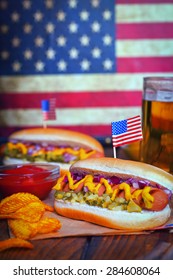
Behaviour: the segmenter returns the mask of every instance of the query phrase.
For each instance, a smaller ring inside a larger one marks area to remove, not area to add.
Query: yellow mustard
[[[69,171],[67,171],[63,176],[58,179],[57,183],[54,187],[53,189],[58,190],[62,190],[63,188],[63,184],[65,177],[67,177],[70,189],[73,190],[77,189],[82,182],[84,186],[87,187],[89,191],[93,193],[98,194],[99,190],[100,187],[104,185],[106,194],[111,195],[111,200],[114,201],[120,191],[122,190],[124,191],[124,195],[126,200],[129,201],[133,199],[137,199],[139,196],[141,194],[145,204],[146,208],[150,209],[154,200],[153,196],[150,194],[151,188],[152,187],[146,186],[145,185],[144,189],[138,189],[131,193],[131,188],[129,184],[125,182],[119,184],[115,190],[113,190],[107,179],[103,178],[101,178],[99,183],[95,183],[92,175],[87,175],[82,179],[78,181],[75,183]]]
[[[21,150],[22,153],[25,154],[27,153],[27,149],[26,145],[20,142],[15,144],[16,143],[13,143],[9,142],[7,146],[8,146],[8,149],[13,150],[11,149],[16,149],[16,148]]]
[[[125,198],[127,201],[131,199],[132,196],[130,190],[130,185],[124,182],[120,184],[119,187],[120,190],[124,190],[125,196]]]
[[[79,158],[81,159],[85,159],[89,157],[97,151],[95,151],[93,150],[87,153],[86,152],[82,147],[79,151]]]
[[[66,148],[55,148],[55,149],[51,151],[47,151],[43,149],[42,149],[39,151],[34,153],[33,156],[41,155],[42,154],[46,154],[50,157],[55,157],[61,155],[62,155],[67,152],[68,153],[72,155],[76,155],[77,156],[81,159],[85,159],[89,157],[97,151],[92,150],[92,151],[88,152],[83,148],[78,149],[80,150],[75,150],[72,148],[68,147]],[[28,150],[25,144],[19,142],[17,143],[13,143],[9,142],[7,145],[9,150],[15,149],[18,148],[22,150],[20,151],[24,154],[27,154],[27,150]]]
[[[142,189],[137,189],[139,190],[135,190],[132,195],[132,199],[138,199],[139,195],[142,193]]]
[[[142,197],[144,201],[146,208],[150,209],[151,207],[152,209],[152,205],[154,201],[154,197],[149,193],[151,191],[151,187],[150,186],[146,186],[142,192]]]

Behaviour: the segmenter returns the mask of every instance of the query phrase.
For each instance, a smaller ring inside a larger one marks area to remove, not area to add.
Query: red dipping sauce
[[[9,165],[0,167],[0,194],[4,197],[20,192],[26,192],[31,193],[35,195],[41,199],[45,199],[48,195],[52,188],[56,183],[59,176],[60,172],[59,166],[50,164],[38,164],[35,163],[31,164],[23,164]]]

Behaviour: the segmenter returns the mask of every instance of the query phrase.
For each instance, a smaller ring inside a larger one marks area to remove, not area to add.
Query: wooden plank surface
[[[173,233],[171,233],[167,230],[162,230],[146,235],[127,235],[105,236],[72,237],[48,239],[44,240],[36,240],[32,241],[34,248],[33,250],[15,248],[0,252],[0,259],[3,260],[65,260],[136,260],[149,259],[157,260],[162,259],[164,260],[173,259]],[[5,220],[0,220],[0,241],[9,238],[7,224]],[[124,159],[128,156],[122,151],[117,156]],[[112,152],[112,148],[106,148],[106,154],[108,157]]]

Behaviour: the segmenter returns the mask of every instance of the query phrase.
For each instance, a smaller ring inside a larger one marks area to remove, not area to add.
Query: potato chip
[[[15,212],[14,213],[4,214],[0,214],[0,219],[20,219],[31,222],[35,222],[39,221],[43,214],[44,214],[45,210],[44,205],[40,202],[33,202],[21,208]]]
[[[0,203],[0,219],[7,218],[9,227],[16,238],[25,240],[30,239],[38,233],[42,234],[43,233],[49,233],[57,230],[61,228],[61,222],[54,218],[44,218],[42,217],[46,210],[51,212],[55,210],[52,206],[48,205],[35,196],[31,194],[27,193],[17,193],[4,199]],[[8,245],[8,241],[7,243],[7,247],[13,245]],[[14,244],[10,240],[10,244]]]
[[[18,238],[9,238],[9,239],[2,241],[0,241],[0,251],[2,251],[12,248],[16,247],[25,248],[32,249],[34,248],[33,244],[25,240]]]
[[[44,206],[46,211],[53,212],[54,212],[54,208],[51,206],[43,202],[42,202]]]
[[[39,198],[32,194],[28,193],[16,193],[12,195],[5,198],[1,200],[0,205],[0,214],[7,214],[16,212],[16,211],[32,202],[37,202],[41,201]]]
[[[8,222],[8,224],[13,234],[17,237],[25,240],[29,239],[33,237],[37,234],[38,230],[38,224],[37,222],[33,223],[29,222],[19,219],[9,219]]]
[[[29,222],[22,220],[14,219],[10,219],[8,220],[8,224],[11,230],[16,237],[23,239],[30,239],[36,235],[38,233],[42,234],[45,233],[50,233],[55,231],[61,228],[61,224],[60,221],[54,218],[48,218],[46,217],[37,222],[33,223],[34,222]]]
[[[36,222],[40,220],[45,211],[45,209],[42,203],[40,202],[33,202],[21,208],[17,211],[15,213],[11,214],[11,218],[20,219],[30,222]]]
[[[61,224],[60,221],[54,218],[45,218],[41,219],[38,223],[38,233],[48,233],[53,232],[61,228]]]

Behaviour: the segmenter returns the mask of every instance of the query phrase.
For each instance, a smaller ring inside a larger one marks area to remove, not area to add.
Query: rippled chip
[[[33,245],[28,241],[18,238],[12,238],[2,241],[0,241],[0,251],[2,251],[12,248],[16,247],[23,248],[33,249]]]
[[[30,239],[36,235],[38,233],[42,234],[45,233],[50,233],[55,231],[61,228],[61,222],[54,218],[44,218],[39,221],[34,223],[33,222],[29,222],[19,219],[10,219],[8,220],[8,224],[13,234],[17,237],[23,239]]]
[[[46,211],[53,212],[54,212],[54,207],[51,206],[43,202],[42,202]]]
[[[33,202],[21,208],[15,212],[14,213],[4,214],[0,214],[0,219],[6,219],[4,218],[11,219],[20,219],[31,222],[36,222],[40,220],[45,211],[44,205],[40,202]]]
[[[30,222],[35,222],[39,221],[43,214],[44,214],[45,210],[44,205],[42,203],[38,202],[33,202],[19,209],[19,210],[14,213],[13,213],[11,218],[20,219]]]
[[[54,218],[45,218],[41,219],[38,223],[38,233],[42,233],[40,234],[46,233],[50,233],[55,231],[61,228],[61,224],[60,221]]]
[[[40,234],[53,232],[61,228],[61,224],[60,221],[54,218],[43,218],[43,214],[44,214],[46,210],[53,212],[54,210],[53,206],[48,205],[35,196],[29,193],[17,193],[3,199],[0,203],[0,218],[7,218],[9,227],[12,232],[16,238],[11,239],[3,241],[2,246],[2,250],[13,247],[17,246],[19,247],[23,245],[29,248],[32,247],[32,244],[20,243],[21,240],[25,241],[34,237],[38,233]]]
[[[41,201],[38,197],[29,193],[16,193],[12,195],[5,198],[1,200],[0,205],[0,214],[7,214],[16,212],[16,211],[25,206],[29,204],[29,203]]]
[[[8,222],[8,224],[13,234],[17,237],[25,240],[30,239],[36,235],[38,231],[38,225],[37,221],[36,223],[29,222],[19,219],[9,219]]]

